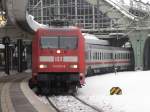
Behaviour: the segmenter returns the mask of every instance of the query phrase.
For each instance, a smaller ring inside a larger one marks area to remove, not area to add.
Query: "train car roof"
[[[98,45],[106,45],[104,46],[110,45],[108,41],[106,40],[99,39],[99,38],[92,34],[84,33],[81,34],[84,36],[86,43]]]

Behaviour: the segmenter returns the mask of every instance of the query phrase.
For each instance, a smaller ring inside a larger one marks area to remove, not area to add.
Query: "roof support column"
[[[78,19],[77,16],[78,18],[78,13],[77,4],[77,0],[75,0],[75,23],[78,23]]]
[[[139,30],[136,30],[134,31],[129,34],[129,38],[131,42],[134,54],[135,69],[136,70],[143,70],[144,68],[144,51],[145,41],[148,37],[149,31],[147,30],[141,30],[143,31]]]
[[[95,29],[95,5],[92,5],[92,9],[93,19],[93,29]]]
[[[41,22],[43,25],[43,0],[41,0]]]

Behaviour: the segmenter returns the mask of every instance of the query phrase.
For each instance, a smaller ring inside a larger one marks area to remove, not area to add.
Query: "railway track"
[[[46,97],[49,103],[49,104],[53,106],[57,112],[101,112],[103,111],[99,109],[94,107],[95,106],[90,105],[87,103],[83,101],[77,97],[73,95],[68,95],[70,96],[56,96]]]
[[[0,108],[0,112],[27,112],[25,111],[32,112],[41,112],[44,108],[44,112],[82,112],[103,112],[93,106],[88,104],[80,99],[74,95],[62,96],[56,96],[46,97],[48,101],[48,104],[43,106],[40,105],[42,104],[36,104],[35,106],[34,102],[38,102],[40,101],[33,101],[33,97],[29,97],[29,96],[33,96],[35,95],[31,95],[29,91],[27,90],[23,91],[25,95],[28,100],[23,98],[25,97],[24,96],[21,91],[20,87],[24,87],[25,87],[23,81],[24,80],[28,79],[30,75],[25,73],[21,74],[18,74],[7,77],[4,77],[0,78],[0,104],[1,104]],[[51,109],[52,106],[55,109]],[[20,85],[20,83],[22,83],[21,86]],[[32,101],[29,100],[30,99],[32,99]],[[28,102],[29,101],[30,101],[30,103]],[[25,106],[23,105],[26,104]],[[33,105],[34,107],[31,106]],[[36,110],[41,110],[39,111]]]

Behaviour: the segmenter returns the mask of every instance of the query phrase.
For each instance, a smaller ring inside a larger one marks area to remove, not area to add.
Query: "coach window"
[[[114,54],[110,53],[110,59],[113,59],[113,55]]]
[[[103,53],[103,59],[105,59],[105,53]]]
[[[127,55],[127,56],[129,60],[129,52]]]
[[[106,59],[108,59],[109,54],[107,52],[106,55]]]
[[[125,56],[125,52],[124,55],[124,60],[126,57]]]
[[[96,58],[96,53],[94,51],[93,56],[93,60],[97,59]]]
[[[110,59],[112,59],[112,53],[110,53]]]
[[[90,54],[90,61],[92,56],[91,55],[91,51],[89,52]]]
[[[95,53],[96,55],[95,59],[97,60],[98,59],[97,52]]]
[[[129,54],[130,55],[128,52],[128,59],[130,58]]]
[[[99,59],[99,51],[98,53],[98,61]]]
[[[94,52],[92,58],[94,61]]]
[[[121,58],[121,52],[120,54],[120,60]]]
[[[89,52],[87,51],[85,52],[86,56],[86,59],[89,60]]]
[[[103,53],[103,59],[105,59],[105,53]]]
[[[100,61],[101,59],[101,51],[100,53]]]
[[[120,60],[121,58],[121,52],[120,54]]]
[[[109,58],[109,54],[108,52],[106,56],[107,58],[108,60]]]

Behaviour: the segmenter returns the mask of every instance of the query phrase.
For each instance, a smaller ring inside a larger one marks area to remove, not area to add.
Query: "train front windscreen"
[[[76,49],[78,45],[77,42],[78,44],[78,38],[76,37],[69,37],[55,36],[50,36],[52,37],[48,36],[43,36],[40,41],[41,47],[42,48],[57,49],[67,49],[65,50],[72,49]]]

